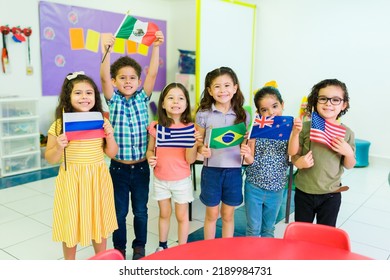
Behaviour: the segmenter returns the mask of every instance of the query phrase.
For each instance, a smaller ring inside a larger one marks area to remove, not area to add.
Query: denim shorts
[[[221,201],[225,204],[231,206],[238,206],[243,203],[242,185],[242,181],[241,168],[225,168],[209,167],[203,166],[201,174],[201,192],[199,197],[203,204],[209,207],[213,207],[218,205]]]

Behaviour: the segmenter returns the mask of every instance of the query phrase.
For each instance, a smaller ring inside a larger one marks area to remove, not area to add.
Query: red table
[[[186,244],[173,247],[167,249],[147,256],[142,259],[146,260],[369,260],[370,258],[345,250],[314,243],[302,241],[288,240],[277,238],[243,237],[235,237],[233,238],[219,238],[211,240],[206,240],[191,242]]]

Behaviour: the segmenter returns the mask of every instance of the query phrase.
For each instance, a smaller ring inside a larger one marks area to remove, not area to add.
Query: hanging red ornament
[[[11,30],[12,34],[13,32],[13,37],[12,37],[15,42],[24,42],[26,40],[22,33],[22,31],[20,27],[19,26],[17,27],[13,27]]]

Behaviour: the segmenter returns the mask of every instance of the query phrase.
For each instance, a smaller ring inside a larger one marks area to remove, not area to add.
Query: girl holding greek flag
[[[168,236],[170,225],[170,219],[172,212],[172,199],[175,206],[175,213],[178,224],[178,245],[183,244],[187,242],[189,227],[189,218],[188,211],[189,203],[194,200],[192,188],[193,184],[191,178],[190,165],[196,160],[198,144],[202,142],[201,134],[195,131],[195,127],[192,122],[190,100],[187,89],[181,83],[171,83],[164,88],[159,98],[158,107],[158,122],[152,122],[148,129],[149,131],[149,138],[148,149],[146,155],[149,164],[153,169],[154,173],[153,190],[153,198],[158,201],[159,208],[160,212],[159,217],[159,245],[156,251],[160,251],[167,248]]]

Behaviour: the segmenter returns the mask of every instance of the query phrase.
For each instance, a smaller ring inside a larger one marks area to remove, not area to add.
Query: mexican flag
[[[244,138],[246,131],[246,126],[244,122],[238,124],[230,126],[218,128],[215,128],[211,129],[210,136],[210,140],[209,147],[215,149],[225,148],[235,146],[241,144]]]
[[[131,16],[126,15],[116,33],[115,37],[124,39],[132,41],[149,46],[154,42],[155,38],[155,34],[159,29],[157,25],[151,22],[143,22]]]

